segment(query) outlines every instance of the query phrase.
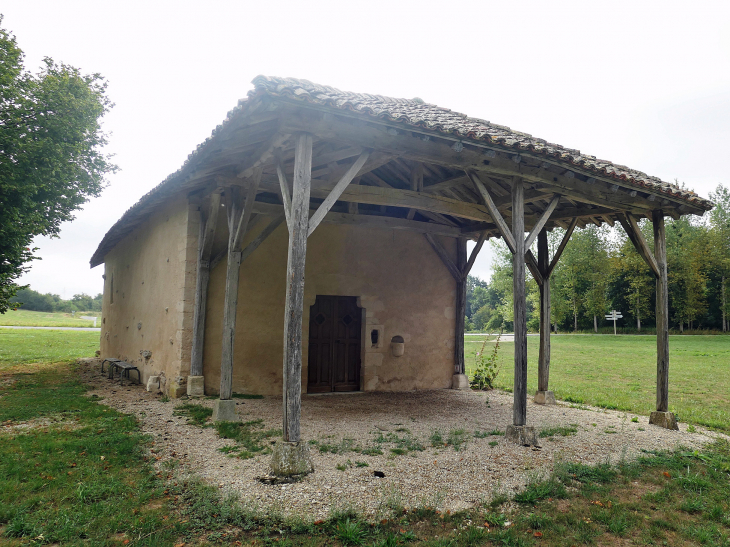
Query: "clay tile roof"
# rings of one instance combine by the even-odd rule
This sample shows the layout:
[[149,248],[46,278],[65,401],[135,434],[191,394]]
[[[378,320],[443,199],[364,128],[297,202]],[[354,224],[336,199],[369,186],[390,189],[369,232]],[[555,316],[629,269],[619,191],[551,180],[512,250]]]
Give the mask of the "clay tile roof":
[[374,117],[477,143],[495,145],[500,148],[524,151],[550,158],[568,168],[572,165],[643,188],[680,198],[699,208],[710,210],[714,204],[695,193],[641,172],[533,137],[529,134],[513,130],[508,127],[477,118],[473,118],[417,99],[404,99],[360,93],[347,92],[328,86],[319,85],[303,79],[257,76],[252,82],[255,88],[231,110],[224,121],[213,130],[211,135],[191,152],[182,166],[149,191],[120,218],[106,234],[89,262],[94,267],[104,262],[104,256],[142,221],[149,210],[172,196],[181,182],[194,173],[197,166],[204,162],[214,148],[216,136],[236,117],[257,106],[260,96],[283,97],[327,107],[360,113],[367,117]]
[[559,161],[568,168],[572,165],[604,177],[609,177],[638,187],[660,192],[682,199],[697,207],[707,210],[712,209],[712,202],[699,196],[694,192],[636,170],[588,155],[532,136],[482,119],[469,117],[463,114],[416,99],[400,99],[374,95],[341,91],[333,87],[320,85],[302,79],[259,76],[253,80],[254,90],[248,93],[250,98],[262,94],[292,98],[322,106],[348,110],[368,116],[419,128],[477,143],[494,145],[520,152],[525,152]]

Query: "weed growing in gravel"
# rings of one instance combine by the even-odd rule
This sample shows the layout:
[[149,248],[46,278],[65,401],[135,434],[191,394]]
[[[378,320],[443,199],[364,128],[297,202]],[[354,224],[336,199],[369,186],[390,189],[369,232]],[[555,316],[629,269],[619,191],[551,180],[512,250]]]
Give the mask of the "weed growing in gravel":
[[490,447],[494,447],[498,445],[499,444],[498,441],[491,441],[488,443]]
[[[214,425],[220,437],[235,440],[238,444],[240,449],[236,456],[242,459],[248,459],[260,454],[267,454],[271,452],[268,443],[264,444],[265,439],[282,435],[281,430],[275,429],[263,430],[263,420],[259,419],[242,423],[238,422],[216,422]],[[221,451],[228,450],[230,454],[234,453],[228,447],[224,447]]]
[[538,436],[542,438],[547,437],[552,437],[557,435],[564,436],[569,436],[574,435],[578,432],[577,424],[571,424],[568,426],[560,426],[549,428],[543,428],[540,432]]
[[491,436],[504,436],[504,431],[496,429],[489,431],[484,431],[474,430],[474,437],[478,439],[485,438]]
[[199,426],[205,426],[207,421],[212,415],[213,411],[212,409],[199,404],[184,404],[175,408],[173,412],[173,416],[186,416],[188,419],[186,423]]
[[399,436],[393,432],[389,432],[386,436],[379,430],[374,440],[375,445],[381,446],[385,444],[394,444],[395,448],[390,449],[391,453],[398,455],[402,455],[409,452],[425,450],[425,446],[415,437],[409,433]]

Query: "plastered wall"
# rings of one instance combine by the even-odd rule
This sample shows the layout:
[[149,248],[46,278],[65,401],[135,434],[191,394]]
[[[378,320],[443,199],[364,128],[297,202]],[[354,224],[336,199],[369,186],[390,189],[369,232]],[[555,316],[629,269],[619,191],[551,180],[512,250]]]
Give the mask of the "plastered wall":
[[[453,371],[454,334],[456,289],[454,280],[421,233],[404,231],[329,224],[321,224],[309,239],[306,264],[303,348],[303,392],[306,392],[309,310],[318,295],[357,296],[364,315],[361,389],[391,391],[450,387]],[[285,225],[281,225],[241,266],[233,377],[233,392],[280,395],[282,387],[283,331],[288,234]],[[211,273],[207,307],[204,358],[205,389],[208,394],[219,393],[222,325],[226,265],[224,260]],[[391,354],[390,339],[398,334],[405,340],[405,355],[396,358]],[[227,236],[225,224],[220,223],[214,253],[223,248]],[[380,347],[372,347],[369,334],[373,328],[380,330]],[[440,241],[455,260],[455,240],[445,238]],[[269,222],[262,220],[246,237],[249,242]]]
[[[105,258],[105,277],[100,346],[102,357],[120,358],[139,367],[144,382],[150,375],[163,373],[169,385],[178,376],[186,376],[189,372],[199,220],[196,207],[183,198],[169,204],[157,212],[112,249]],[[151,352],[148,359],[140,352]]]

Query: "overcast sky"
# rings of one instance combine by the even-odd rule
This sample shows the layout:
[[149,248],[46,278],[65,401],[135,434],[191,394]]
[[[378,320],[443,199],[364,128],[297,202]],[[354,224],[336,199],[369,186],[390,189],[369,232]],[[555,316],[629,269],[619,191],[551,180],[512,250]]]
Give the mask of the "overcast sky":
[[[351,91],[421,99],[516,129],[672,181],[676,178],[705,197],[720,183],[730,184],[725,166],[730,140],[730,2],[617,2],[527,2],[447,1],[279,2],[211,1],[139,2],[4,0],[4,27],[14,33],[26,56],[26,66],[36,72],[44,55],[108,78],[108,94],[116,105],[103,124],[111,135],[108,149],[121,169],[100,198],[90,201],[71,223],[65,223],[58,239],[37,238],[41,258],[19,282],[69,298],[75,293],[101,293],[103,267],[89,269],[90,258],[104,234],[129,206],[181,165],[185,159],[251,88],[251,80],[258,74],[297,77]],[[472,273],[489,278],[489,253],[483,252]]]

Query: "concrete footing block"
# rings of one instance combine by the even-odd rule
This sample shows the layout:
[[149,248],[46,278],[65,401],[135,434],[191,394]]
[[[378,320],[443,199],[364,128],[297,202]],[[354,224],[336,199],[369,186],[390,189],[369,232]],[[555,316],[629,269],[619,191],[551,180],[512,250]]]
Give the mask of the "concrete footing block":
[[523,446],[540,446],[537,433],[534,427],[528,426],[519,426],[511,425],[507,427],[505,436],[507,440]]
[[677,422],[675,417],[673,413],[670,412],[658,411],[651,412],[649,423],[655,425],[671,430],[679,430]]
[[214,402],[212,421],[215,422],[223,422],[221,421],[236,422],[241,420],[236,413],[236,404],[234,400],[223,400],[219,399]]
[[452,389],[465,390],[470,390],[468,377],[464,374],[454,374],[452,377]]
[[155,391],[155,392],[160,391],[161,386],[160,375],[149,376],[146,385],[146,391],[150,392]]
[[273,475],[280,477],[288,477],[303,476],[312,472],[314,469],[309,450],[309,446],[305,441],[293,442],[286,442],[282,440],[278,440],[275,445],[273,450],[271,462],[271,468]]
[[187,381],[187,395],[190,397],[200,397],[204,396],[204,376],[188,376]]
[[534,398],[534,403],[544,405],[555,405],[556,403],[553,391],[537,391]]

